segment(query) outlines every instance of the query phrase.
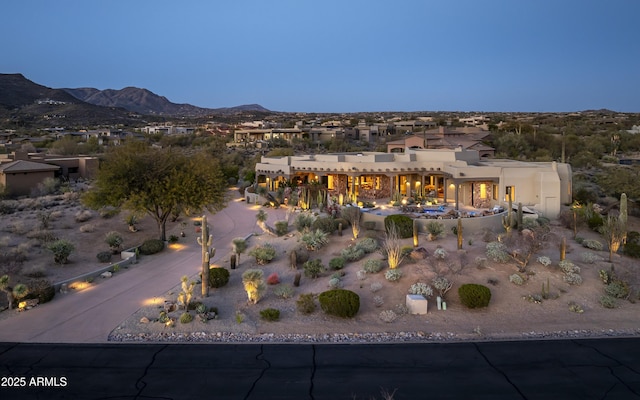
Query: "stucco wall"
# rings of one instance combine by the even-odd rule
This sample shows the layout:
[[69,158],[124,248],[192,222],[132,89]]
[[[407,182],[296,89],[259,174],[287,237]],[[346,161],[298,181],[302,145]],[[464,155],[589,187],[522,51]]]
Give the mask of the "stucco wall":
[[[500,232],[504,230],[502,224],[502,217],[506,212],[504,213],[481,217],[462,218],[463,232],[472,233],[480,232],[485,229],[489,229],[495,232]],[[451,228],[457,225],[457,219],[426,219],[418,218],[419,232],[423,233],[427,231],[426,227],[429,222],[434,221],[440,222],[444,225],[446,234],[451,233]],[[384,231],[384,215],[376,215],[375,212],[366,212],[362,213],[361,223],[368,221],[372,221],[376,223],[376,230]]]

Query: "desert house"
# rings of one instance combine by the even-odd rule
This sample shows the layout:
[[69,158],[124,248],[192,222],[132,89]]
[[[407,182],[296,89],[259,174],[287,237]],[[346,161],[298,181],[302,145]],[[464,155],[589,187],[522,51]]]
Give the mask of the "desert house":
[[569,164],[553,162],[529,162],[481,158],[478,151],[458,147],[454,149],[431,149],[405,148],[404,152],[383,153],[379,152],[341,153],[276,157],[265,157],[255,166],[258,185],[263,186],[272,191],[283,185],[294,183],[303,184],[315,182],[325,187],[330,195],[346,199],[354,199],[370,201],[386,201],[398,194],[406,198],[418,198],[428,202],[450,204],[457,210],[462,206],[484,209],[507,205],[509,196],[514,204],[520,203],[542,215],[553,218],[558,216],[562,204],[570,203],[572,198],[572,188],[571,168]]

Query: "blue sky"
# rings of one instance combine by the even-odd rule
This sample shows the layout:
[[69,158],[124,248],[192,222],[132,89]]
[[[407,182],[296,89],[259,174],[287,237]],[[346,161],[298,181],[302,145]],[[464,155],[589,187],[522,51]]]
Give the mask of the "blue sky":
[[119,89],[129,86],[144,87],[175,102],[214,108],[256,103],[275,111],[328,112],[388,111],[573,111],[604,108],[626,112],[640,112],[640,2],[636,0],[383,0],[190,0],[186,1],[140,0],[24,0],[4,2],[0,16],[0,73],[23,73],[28,79],[49,87],[94,87],[100,89]]

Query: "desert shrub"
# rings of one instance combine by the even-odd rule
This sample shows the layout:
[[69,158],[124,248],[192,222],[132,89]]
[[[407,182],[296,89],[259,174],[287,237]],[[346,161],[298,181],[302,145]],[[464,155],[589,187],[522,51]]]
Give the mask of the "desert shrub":
[[191,322],[193,320],[193,316],[189,313],[187,312],[183,312],[185,313],[181,314],[180,319],[179,319],[182,324],[186,324]]
[[296,301],[296,307],[299,312],[303,314],[311,314],[316,310],[315,295],[311,293],[306,294],[301,294]]
[[563,280],[567,283],[571,285],[581,285],[583,281],[583,280],[580,274],[575,272],[570,272],[565,274],[563,277]]
[[385,272],[385,279],[386,279],[391,282],[395,282],[399,280],[402,276],[402,272],[398,269],[390,269]]
[[323,311],[328,314],[344,318],[350,318],[356,315],[360,306],[360,299],[358,294],[349,290],[343,289],[333,289],[319,294],[319,302]]
[[311,230],[320,230],[328,234],[332,234],[337,229],[337,225],[335,221],[332,217],[320,217],[315,219],[311,226]]
[[28,292],[24,299],[38,299],[39,304],[47,303],[53,299],[55,295],[55,289],[49,281],[44,279],[40,279],[32,281],[28,285]]
[[267,308],[260,311],[260,315],[263,320],[272,322],[275,321],[279,320],[280,316],[280,310],[273,308]]
[[604,224],[604,220],[602,216],[598,213],[593,213],[592,215],[588,217],[587,221],[586,221],[589,228],[595,231],[599,231],[597,230]]
[[275,296],[285,299],[289,299],[289,298],[293,297],[294,291],[293,287],[289,285],[284,284],[280,284],[274,288],[273,292]]
[[375,293],[376,292],[382,289],[383,286],[382,283],[378,282],[375,282],[371,284],[370,287],[371,292]]
[[178,242],[179,241],[179,237],[176,235],[172,235],[174,234],[170,235],[168,239],[168,243],[169,243],[173,244]]
[[315,217],[310,213],[301,213],[296,216],[294,223],[294,225],[299,232],[303,232],[307,230],[310,230],[314,221],[315,221]]
[[543,266],[548,267],[550,264],[551,266],[551,260],[549,257],[545,256],[539,256],[537,259],[538,263],[542,264]]
[[209,271],[209,280],[208,278],[209,287],[214,288],[219,288],[225,286],[229,282],[230,272],[225,268],[210,268]]
[[539,220],[538,219],[530,218],[523,218],[523,229],[526,229],[533,230],[541,225]]
[[327,233],[319,229],[305,232],[302,236],[300,240],[304,243],[307,249],[311,251],[316,251],[325,246],[329,241]]
[[316,259],[307,261],[303,264],[304,274],[307,277],[312,278],[316,278],[321,275],[326,268],[325,267],[320,259]]
[[593,250],[599,251],[603,250],[604,247],[602,243],[601,244],[598,240],[592,239],[584,239],[582,243],[582,246]]
[[462,304],[469,308],[479,308],[486,307],[489,305],[491,297],[491,292],[489,288],[483,285],[477,284],[464,284],[459,287],[458,292],[459,297]]
[[486,254],[487,258],[495,262],[504,263],[508,262],[510,258],[505,245],[503,243],[494,241],[494,242],[487,243],[486,248]]
[[257,264],[262,265],[269,263],[270,261],[274,259],[276,255],[276,251],[274,247],[270,243],[266,243],[255,247],[249,251],[248,255],[255,258]]
[[394,322],[398,317],[398,315],[392,310],[385,310],[381,312],[380,311],[379,317],[383,322],[390,323]]
[[363,268],[367,273],[377,273],[381,271],[383,267],[381,260],[375,259],[370,259],[365,261]]
[[609,296],[616,298],[623,299],[629,297],[630,289],[628,283],[624,281],[620,280],[615,280],[605,286],[605,293]]
[[341,257],[336,257],[331,259],[329,262],[329,268],[333,270],[339,270],[345,267],[346,261],[344,257],[340,256]]
[[65,264],[68,260],[68,258],[73,251],[75,250],[75,246],[69,241],[65,239],[60,239],[50,243],[46,248],[53,253],[54,257],[54,262],[58,264]]
[[336,289],[341,287],[341,279],[337,277],[332,276],[329,280],[328,286],[332,289]]
[[249,301],[255,304],[261,299],[263,294],[265,290],[264,279],[264,272],[260,269],[247,269],[242,275],[242,281],[244,289],[248,296]]
[[307,250],[305,246],[299,246],[294,250],[296,253],[296,259],[297,263],[303,263],[309,260],[310,256],[310,254],[308,250]]
[[267,284],[272,285],[274,285],[280,283],[279,275],[275,272],[273,272],[268,276],[266,280]]
[[359,270],[356,272],[356,276],[358,280],[365,280],[367,276],[367,272],[364,270]]
[[158,253],[164,249],[164,242],[159,239],[148,239],[143,242],[139,248],[139,253],[142,255],[150,255]]
[[197,314],[204,314],[208,312],[208,307],[204,304],[200,302],[198,302],[196,303],[194,308]]
[[58,240],[58,237],[52,231],[45,229],[38,229],[30,231],[25,236],[30,239],[35,239],[39,240],[44,243],[49,243]]
[[613,297],[609,295],[602,295],[599,301],[602,306],[606,308],[612,309],[617,307],[617,300]]
[[367,237],[369,238],[365,238],[357,243],[356,243],[355,247],[362,250],[367,254],[372,253],[377,250],[378,250],[379,246],[378,242],[376,239]]
[[438,259],[443,260],[446,258],[447,254],[446,250],[443,248],[439,247],[435,249],[433,253],[434,258]]
[[375,307],[380,307],[384,304],[384,300],[382,297],[382,296],[377,295],[373,297],[373,302]]
[[438,291],[439,296],[444,299],[444,295],[452,288],[453,284],[453,283],[449,281],[446,277],[441,276],[437,276],[432,280],[432,284],[434,288]]
[[596,262],[603,261],[603,258],[596,254],[592,252],[585,252],[580,254],[582,262],[584,262],[588,264],[592,264]]
[[341,256],[345,258],[346,260],[351,262],[360,260],[361,259],[365,256],[365,251],[360,248],[356,246],[351,246],[346,248],[341,251]]
[[[440,222],[434,221],[430,221],[426,226],[426,230],[427,230],[433,239],[440,237],[444,232],[444,224]],[[457,228],[456,226],[456,230],[457,232]]]
[[385,230],[388,231],[391,224],[395,225],[397,233],[400,238],[409,238],[413,236],[413,221],[409,216],[399,214],[389,215],[390,216],[385,217],[384,222],[385,226]]
[[426,284],[421,282],[417,282],[417,283],[412,284],[408,291],[409,294],[420,295],[425,296],[423,297],[428,298],[433,295],[433,291],[432,287]]
[[405,304],[401,303],[395,305],[395,313],[400,316],[403,315],[405,315],[409,313],[409,309],[408,308]]
[[631,235],[638,232],[633,231],[628,233],[627,239],[627,243],[623,247],[623,254],[633,258],[640,258],[640,243],[636,237]]
[[276,221],[275,224],[275,231],[278,237],[279,236],[283,236],[287,234],[288,232],[288,221],[282,220],[284,221]]
[[99,261],[99,262],[104,263],[110,262],[113,254],[111,251],[104,251],[97,253],[97,255],[96,256]]
[[521,275],[517,274],[513,274],[509,276],[509,281],[514,284],[520,286],[524,284],[524,280]]
[[113,252],[117,252],[120,248],[124,241],[124,240],[121,234],[115,231],[109,231],[105,236],[105,241]]
[[81,210],[83,211],[78,211],[75,215],[75,221],[79,223],[85,222],[89,220],[93,217],[93,213],[91,211],[87,210]]
[[79,230],[83,233],[90,233],[95,231],[95,224],[84,224],[80,226]]
[[565,259],[559,262],[559,267],[564,274],[571,273],[580,273],[580,268],[570,261]]

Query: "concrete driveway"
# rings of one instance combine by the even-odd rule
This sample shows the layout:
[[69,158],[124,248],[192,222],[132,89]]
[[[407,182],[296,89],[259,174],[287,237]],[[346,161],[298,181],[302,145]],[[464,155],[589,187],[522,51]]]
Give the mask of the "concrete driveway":
[[[112,330],[155,296],[159,296],[178,285],[182,276],[193,276],[199,272],[201,263],[201,248],[196,242],[196,233],[189,231],[185,240],[180,242],[184,247],[178,250],[166,250],[157,255],[142,257],[139,263],[124,271],[114,274],[112,278],[105,279],[91,288],[77,292],[57,295],[52,301],[20,314],[0,320],[0,342],[80,343],[105,343]],[[236,191],[227,207],[213,215],[208,214],[208,220],[212,229],[213,245],[217,250],[213,263],[228,256],[231,250],[231,241],[236,237],[244,237],[253,232],[258,232],[255,218],[258,207],[247,204],[239,199]],[[284,218],[285,209],[269,211],[269,221]]]

